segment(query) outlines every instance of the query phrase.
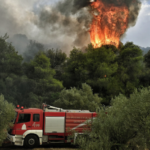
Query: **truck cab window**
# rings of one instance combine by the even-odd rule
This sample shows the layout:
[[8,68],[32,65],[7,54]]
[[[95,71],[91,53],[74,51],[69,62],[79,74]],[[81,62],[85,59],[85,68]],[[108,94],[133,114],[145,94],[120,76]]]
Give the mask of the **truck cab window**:
[[19,118],[18,123],[30,122],[30,120],[31,114],[19,114]]
[[33,117],[33,121],[35,122],[39,122],[40,120],[40,115],[38,114],[34,114]]

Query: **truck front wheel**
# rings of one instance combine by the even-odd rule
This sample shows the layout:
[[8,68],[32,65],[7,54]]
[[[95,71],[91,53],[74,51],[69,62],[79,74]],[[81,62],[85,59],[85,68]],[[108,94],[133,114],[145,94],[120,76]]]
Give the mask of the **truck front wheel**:
[[38,138],[34,135],[30,135],[25,138],[25,142],[24,143],[25,147],[32,148],[37,147],[39,144]]

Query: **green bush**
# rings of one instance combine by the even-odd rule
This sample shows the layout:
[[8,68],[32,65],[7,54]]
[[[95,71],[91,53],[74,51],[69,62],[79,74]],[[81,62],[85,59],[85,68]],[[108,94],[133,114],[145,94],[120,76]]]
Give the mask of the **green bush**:
[[79,90],[75,88],[75,87],[68,90],[65,89],[61,91],[59,98],[60,97],[59,99],[55,101],[53,105],[56,106],[61,107],[65,109],[78,109],[85,110],[96,111],[96,108],[100,106],[101,104],[102,99],[96,94],[93,94],[93,92],[90,86],[85,83],[83,84],[82,85],[82,89],[79,89]]
[[11,125],[12,127],[12,124],[11,120],[13,120],[15,115],[14,106],[6,101],[5,99],[4,101],[4,96],[2,95],[0,95],[0,146],[5,138],[6,138],[7,134],[7,130]]
[[[107,108],[106,110],[100,109],[98,116],[95,120],[92,127],[92,132],[89,133],[90,136],[87,138],[82,138],[80,141],[80,145],[82,149],[89,150],[141,150],[145,150],[146,148],[150,149],[150,87],[148,88],[144,88],[140,90],[137,90],[128,98],[122,95],[120,95],[114,99],[113,99],[111,103],[112,107]],[[107,114],[105,113],[107,110]]]

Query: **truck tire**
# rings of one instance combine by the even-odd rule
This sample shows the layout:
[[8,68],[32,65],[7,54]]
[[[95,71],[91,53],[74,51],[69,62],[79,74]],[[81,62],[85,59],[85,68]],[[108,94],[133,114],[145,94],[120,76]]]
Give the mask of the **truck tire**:
[[25,147],[32,148],[37,147],[39,145],[39,141],[37,137],[38,136],[32,135],[30,135],[26,137],[24,143]]

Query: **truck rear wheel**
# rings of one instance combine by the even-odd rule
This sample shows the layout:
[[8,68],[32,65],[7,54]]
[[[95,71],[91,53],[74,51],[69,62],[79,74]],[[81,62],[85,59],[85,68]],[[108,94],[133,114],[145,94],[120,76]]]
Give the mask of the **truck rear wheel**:
[[30,135],[25,138],[25,142],[24,143],[25,147],[32,148],[36,147],[40,144],[39,143],[37,136],[33,135]]

